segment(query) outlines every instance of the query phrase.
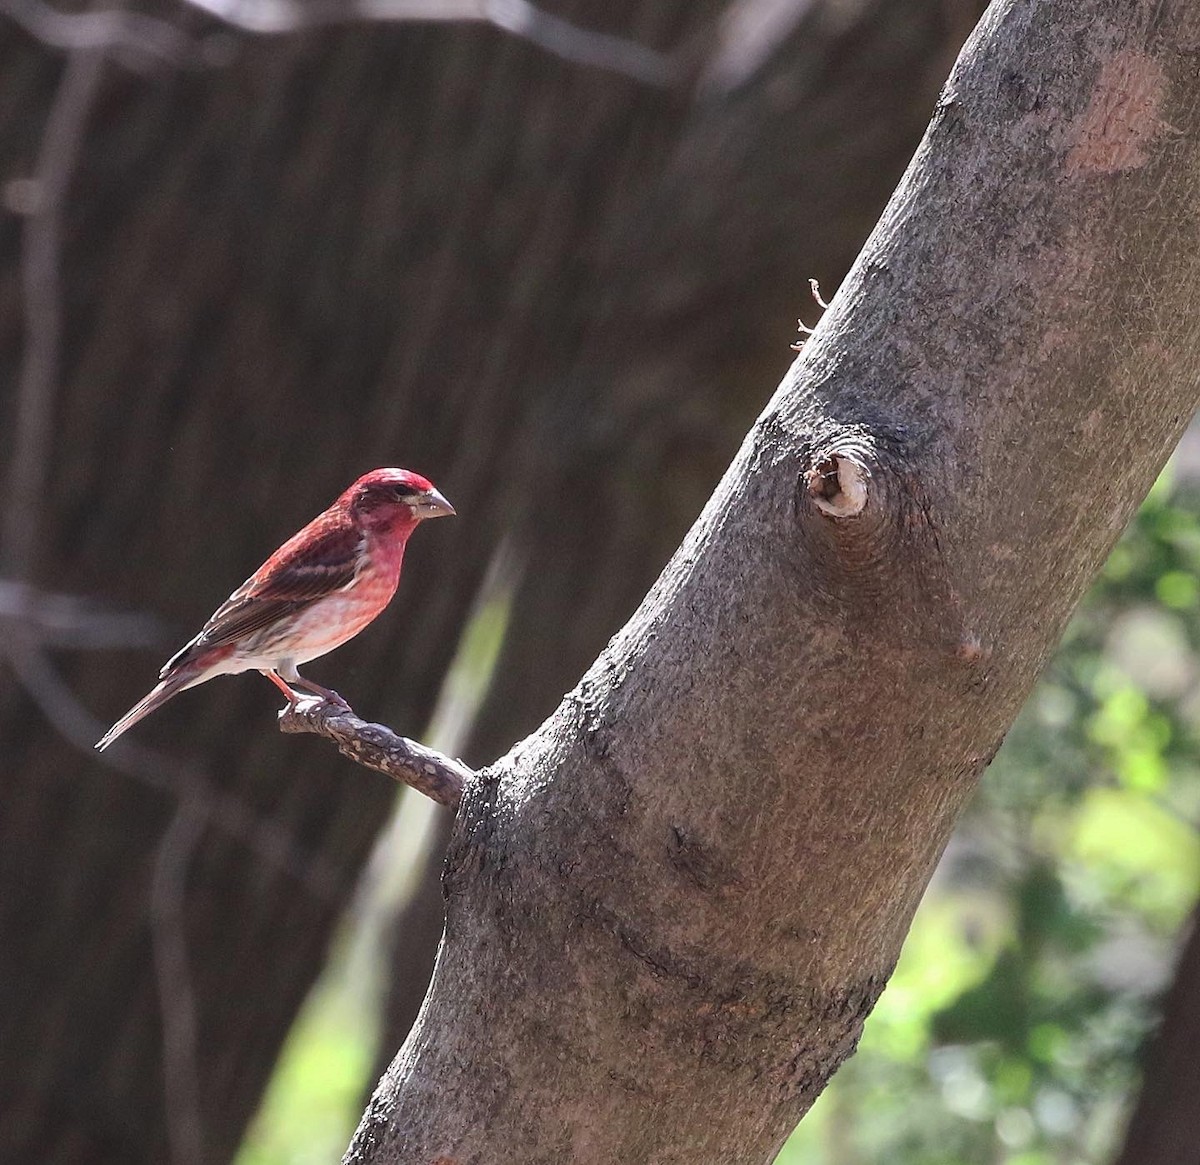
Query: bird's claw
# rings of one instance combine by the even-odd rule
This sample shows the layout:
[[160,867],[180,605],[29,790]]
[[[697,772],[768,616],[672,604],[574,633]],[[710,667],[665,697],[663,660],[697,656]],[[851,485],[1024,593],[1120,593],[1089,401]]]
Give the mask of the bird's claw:
[[311,712],[324,705],[328,705],[344,713],[352,712],[350,705],[335,691],[328,689],[323,689],[319,691],[297,693],[297,699],[285,710],[303,713]]
[[333,705],[346,713],[352,712],[351,705],[335,691],[327,689],[323,696],[319,697],[322,701]]

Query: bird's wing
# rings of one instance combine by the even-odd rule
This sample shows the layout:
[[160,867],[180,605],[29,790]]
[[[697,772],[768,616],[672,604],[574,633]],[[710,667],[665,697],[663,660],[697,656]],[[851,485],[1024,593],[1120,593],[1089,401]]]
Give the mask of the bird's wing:
[[365,536],[345,515],[325,513],[283,545],[215,611],[199,634],[163,667],[163,676],[204,650],[231,644],[352,584],[365,558]]

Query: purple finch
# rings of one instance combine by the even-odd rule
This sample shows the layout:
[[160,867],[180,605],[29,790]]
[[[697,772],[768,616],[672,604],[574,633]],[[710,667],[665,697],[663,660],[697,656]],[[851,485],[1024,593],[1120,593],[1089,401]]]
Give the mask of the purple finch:
[[295,704],[301,693],[336,699],[334,693],[299,676],[296,666],[325,654],[354,637],[382,612],[396,591],[406,542],[421,520],[455,514],[454,508],[426,478],[405,469],[379,468],[359,478],[331,506],[286,542],[216,610],[199,634],[165,664],[156,687],[110,728],[95,746],[99,751],[179,692],[220,675],[258,669]]

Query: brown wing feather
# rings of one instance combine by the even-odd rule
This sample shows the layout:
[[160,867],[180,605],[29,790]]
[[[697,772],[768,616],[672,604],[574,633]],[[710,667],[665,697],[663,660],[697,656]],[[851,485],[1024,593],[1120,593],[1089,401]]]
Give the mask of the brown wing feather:
[[200,651],[235,642],[288,615],[293,614],[352,583],[362,561],[365,537],[343,512],[325,512],[283,545],[215,611],[199,634],[163,667],[162,676],[191,659]]

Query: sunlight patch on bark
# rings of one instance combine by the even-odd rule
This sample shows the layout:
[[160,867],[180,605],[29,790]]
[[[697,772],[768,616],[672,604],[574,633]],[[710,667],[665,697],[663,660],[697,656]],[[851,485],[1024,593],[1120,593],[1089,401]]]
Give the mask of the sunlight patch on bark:
[[1163,130],[1172,128],[1158,116],[1166,89],[1166,79],[1162,68],[1155,59],[1144,53],[1126,49],[1104,62],[1087,108],[1075,127],[1075,143],[1066,157],[1065,168],[1068,175],[1115,172],[1144,166],[1148,159],[1148,147]]

